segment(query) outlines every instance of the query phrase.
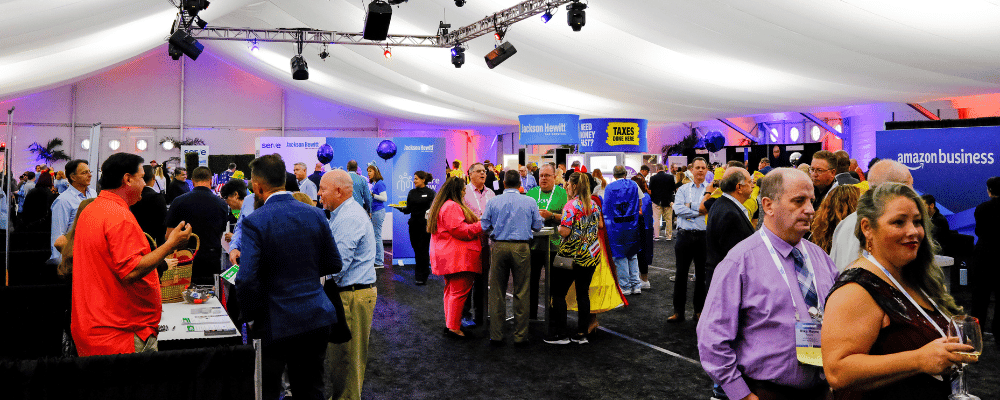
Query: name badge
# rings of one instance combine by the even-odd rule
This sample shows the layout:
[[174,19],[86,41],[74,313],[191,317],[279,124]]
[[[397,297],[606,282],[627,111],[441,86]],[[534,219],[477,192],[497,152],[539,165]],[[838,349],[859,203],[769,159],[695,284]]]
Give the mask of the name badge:
[[420,197],[426,198],[428,195],[425,194]]
[[821,322],[797,322],[795,335],[796,341],[796,353],[799,363],[822,367],[821,338]]

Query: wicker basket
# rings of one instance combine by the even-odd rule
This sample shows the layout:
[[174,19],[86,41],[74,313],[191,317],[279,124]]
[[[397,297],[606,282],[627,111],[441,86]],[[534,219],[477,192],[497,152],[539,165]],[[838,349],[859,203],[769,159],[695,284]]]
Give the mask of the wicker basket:
[[171,257],[178,258],[178,265],[165,271],[161,277],[160,285],[162,303],[174,303],[183,301],[183,297],[182,292],[190,286],[192,275],[193,260],[200,247],[200,240],[198,236],[192,233],[190,236],[195,242],[195,247],[193,250],[185,249],[175,251]]

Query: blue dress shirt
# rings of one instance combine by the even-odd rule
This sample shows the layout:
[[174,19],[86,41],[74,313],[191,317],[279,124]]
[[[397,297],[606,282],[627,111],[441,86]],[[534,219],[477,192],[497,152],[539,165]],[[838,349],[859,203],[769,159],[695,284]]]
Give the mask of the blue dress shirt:
[[368,179],[360,176],[357,172],[351,172],[347,175],[351,177],[353,185],[353,198],[362,206],[366,213],[370,213],[372,210],[372,200],[373,200],[371,191],[368,186]]
[[91,199],[96,197],[94,191],[87,187],[86,193],[82,193],[71,185],[61,194],[57,198],[52,204],[50,209],[52,214],[50,241],[50,246],[51,254],[48,263],[53,264],[58,264],[61,260],[61,253],[54,247],[54,243],[57,238],[67,232],[71,228],[79,206],[85,199]]
[[310,199],[315,200],[317,199],[318,190],[316,185],[310,180],[308,178],[297,181],[298,185],[300,191],[307,195]]
[[706,216],[699,214],[698,209],[707,187],[706,181],[699,185],[695,185],[693,181],[680,187],[677,192],[673,206],[676,216],[678,230],[698,230],[705,231],[707,227],[707,223]]
[[521,186],[526,192],[539,185],[531,174],[529,174],[521,178]]
[[[5,230],[8,228],[9,212],[9,207],[3,205],[0,209],[0,230]],[[4,192],[0,189],[0,204],[10,204],[7,202],[7,198]]]
[[331,276],[339,287],[343,287],[358,284],[370,284],[375,283],[376,277],[374,265],[376,253],[374,231],[367,212],[357,203],[353,201],[346,201],[331,212],[330,226],[337,248],[342,260],[342,271]]
[[489,236],[495,240],[515,240],[524,241],[532,239],[534,231],[541,230],[544,222],[540,214],[534,199],[520,194],[517,189],[506,189],[503,193],[488,202],[481,218],[482,229],[487,232],[492,231]]

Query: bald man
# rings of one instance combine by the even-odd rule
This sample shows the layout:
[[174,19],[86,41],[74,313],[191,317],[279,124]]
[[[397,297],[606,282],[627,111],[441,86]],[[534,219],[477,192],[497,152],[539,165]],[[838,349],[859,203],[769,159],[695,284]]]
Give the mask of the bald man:
[[336,283],[343,306],[347,324],[352,334],[351,340],[345,343],[328,345],[327,362],[333,387],[333,399],[360,399],[366,366],[369,338],[372,324],[374,307],[377,299],[376,278],[374,265],[376,248],[374,230],[367,213],[358,202],[352,201],[354,181],[343,169],[325,173],[320,182],[319,195],[324,208],[331,212],[330,226],[343,266],[341,272],[327,277]]
[[[848,216],[838,224],[835,230],[830,255],[841,272],[860,256],[860,243],[855,233],[857,222],[857,212]],[[888,182],[900,183],[913,187],[913,178],[907,167],[893,160],[882,160],[872,166],[868,174],[868,181],[872,189],[881,184]]]

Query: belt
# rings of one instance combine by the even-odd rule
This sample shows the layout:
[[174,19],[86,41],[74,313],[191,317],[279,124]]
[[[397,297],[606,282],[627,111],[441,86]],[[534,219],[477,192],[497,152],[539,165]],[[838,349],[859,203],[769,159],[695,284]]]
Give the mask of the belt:
[[629,215],[631,216],[621,217],[615,217],[613,218],[613,222],[617,223],[630,222],[636,219],[636,215]]
[[356,291],[375,287],[374,283],[370,284],[358,284],[350,285],[338,288],[338,292],[352,291]]
[[521,243],[530,244],[531,242],[531,240],[500,240],[494,239],[494,242],[511,243]]

